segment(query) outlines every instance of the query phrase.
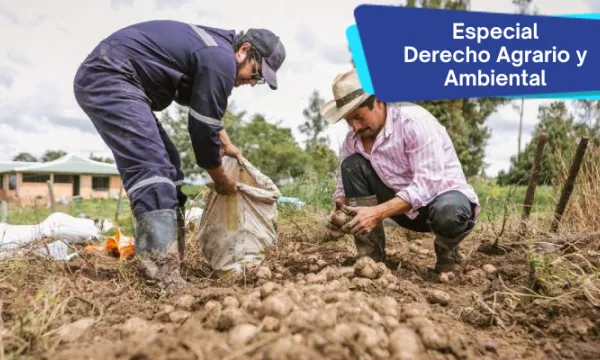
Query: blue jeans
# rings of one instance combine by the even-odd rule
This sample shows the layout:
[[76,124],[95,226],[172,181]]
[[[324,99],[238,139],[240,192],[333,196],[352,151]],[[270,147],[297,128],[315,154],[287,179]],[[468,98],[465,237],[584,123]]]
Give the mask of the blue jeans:
[[[416,232],[430,232],[448,239],[457,239],[470,232],[475,224],[475,205],[465,195],[458,191],[451,191],[440,194],[428,204],[418,209],[418,216],[413,220],[404,215],[399,215],[391,218],[400,226]],[[384,184],[377,174],[368,160],[360,154],[356,153],[343,160],[341,167],[341,173],[344,190],[347,198],[359,197],[376,195],[377,199],[380,204],[395,198],[395,192]]]

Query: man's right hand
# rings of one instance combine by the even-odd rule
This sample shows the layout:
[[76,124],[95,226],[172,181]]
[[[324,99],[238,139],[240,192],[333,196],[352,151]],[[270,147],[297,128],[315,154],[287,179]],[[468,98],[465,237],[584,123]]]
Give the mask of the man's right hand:
[[213,181],[214,182],[215,190],[218,194],[223,195],[231,195],[235,193],[237,189],[237,183],[230,177],[226,175],[221,165],[220,167],[211,170],[207,170]]

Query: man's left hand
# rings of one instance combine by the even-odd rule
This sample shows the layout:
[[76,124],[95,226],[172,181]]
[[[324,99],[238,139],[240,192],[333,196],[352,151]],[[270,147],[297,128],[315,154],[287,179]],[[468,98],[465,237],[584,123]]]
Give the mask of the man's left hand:
[[378,224],[381,220],[381,213],[377,207],[351,207],[347,206],[346,208],[350,210],[356,214],[352,220],[343,226],[340,230],[346,233],[357,235],[365,235],[371,232]]

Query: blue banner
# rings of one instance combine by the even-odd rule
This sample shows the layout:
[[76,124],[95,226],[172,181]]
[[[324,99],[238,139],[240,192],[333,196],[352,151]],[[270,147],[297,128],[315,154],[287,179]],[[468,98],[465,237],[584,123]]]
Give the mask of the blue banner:
[[432,100],[477,97],[517,97],[600,99],[600,43],[595,38],[600,32],[600,14],[584,14],[557,16],[541,16],[415,8],[396,6],[362,5],[355,9],[356,25],[348,27],[347,36],[355,64],[364,90],[386,102]]

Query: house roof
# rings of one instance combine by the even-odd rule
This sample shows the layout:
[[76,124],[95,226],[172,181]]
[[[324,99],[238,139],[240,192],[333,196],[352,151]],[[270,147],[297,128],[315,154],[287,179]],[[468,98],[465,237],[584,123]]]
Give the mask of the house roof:
[[35,162],[11,161],[0,161],[0,173],[10,172],[14,170],[15,168],[20,167],[34,165],[38,164],[42,164],[43,163]]
[[41,162],[28,162],[6,161],[0,161],[0,172],[44,173],[80,174],[111,175],[119,175],[116,165],[96,161],[73,154],[68,154],[54,161],[39,163]]

